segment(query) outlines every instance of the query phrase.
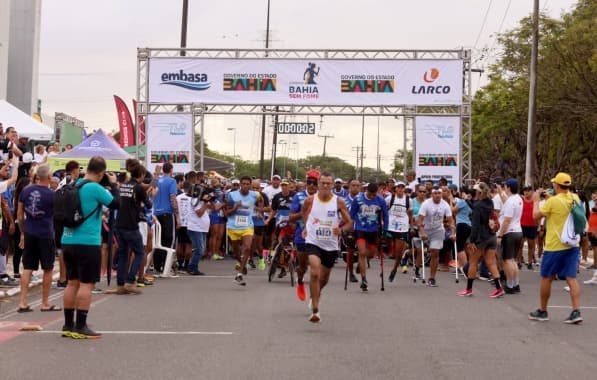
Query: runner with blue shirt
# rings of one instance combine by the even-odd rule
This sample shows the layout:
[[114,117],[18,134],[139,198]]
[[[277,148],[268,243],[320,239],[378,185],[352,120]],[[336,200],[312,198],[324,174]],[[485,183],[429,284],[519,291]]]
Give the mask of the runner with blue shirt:
[[382,227],[388,226],[388,212],[385,200],[379,195],[377,195],[378,187],[377,183],[371,183],[367,185],[366,192],[358,194],[352,203],[350,211],[350,216],[354,223],[354,228],[357,247],[359,254],[359,272],[361,276],[361,291],[368,291],[368,283],[366,277],[366,258],[372,258],[378,253],[378,241],[380,232]]
[[237,265],[237,273],[234,280],[236,284],[243,286],[247,285],[242,275],[246,273],[246,266],[251,254],[251,246],[254,233],[253,216],[255,206],[262,204],[260,193],[250,190],[252,178],[248,176],[243,176],[240,181],[240,190],[229,192],[226,197],[226,209],[228,236],[231,241],[234,254],[240,265]]

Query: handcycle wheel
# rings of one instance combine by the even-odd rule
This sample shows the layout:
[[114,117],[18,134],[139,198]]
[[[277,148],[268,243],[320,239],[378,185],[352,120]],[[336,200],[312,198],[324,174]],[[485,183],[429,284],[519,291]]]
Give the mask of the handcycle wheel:
[[295,257],[290,258],[290,259],[288,263],[288,270],[290,273],[290,277],[291,287],[294,287],[295,285],[295,275],[296,271],[295,264]]
[[275,276],[278,266],[280,255],[283,248],[282,244],[279,243],[276,247],[274,252],[275,252],[273,257],[271,260],[270,266],[268,272],[268,282],[272,282],[273,278],[275,278]]

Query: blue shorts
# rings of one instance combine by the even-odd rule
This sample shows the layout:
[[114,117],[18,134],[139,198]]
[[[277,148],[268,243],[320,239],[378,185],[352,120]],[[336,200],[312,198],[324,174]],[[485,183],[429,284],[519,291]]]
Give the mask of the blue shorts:
[[557,251],[544,251],[541,263],[541,277],[551,277],[557,275],[560,279],[571,278],[576,278],[578,263],[579,265],[579,247],[572,247],[568,249]]

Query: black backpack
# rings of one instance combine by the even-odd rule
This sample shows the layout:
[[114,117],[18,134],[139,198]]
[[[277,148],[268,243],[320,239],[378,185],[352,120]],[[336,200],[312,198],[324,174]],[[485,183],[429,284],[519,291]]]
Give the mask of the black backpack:
[[54,195],[54,221],[65,227],[74,228],[79,226],[85,222],[89,217],[102,208],[100,203],[88,216],[83,216],[82,206],[79,194],[80,188],[91,181],[87,180],[83,180],[75,185],[75,181],[65,185],[56,191]]
[[[405,194],[406,199],[405,206],[407,210],[410,210],[410,197],[409,197]],[[388,210],[393,206],[395,198],[395,193],[392,193]]]

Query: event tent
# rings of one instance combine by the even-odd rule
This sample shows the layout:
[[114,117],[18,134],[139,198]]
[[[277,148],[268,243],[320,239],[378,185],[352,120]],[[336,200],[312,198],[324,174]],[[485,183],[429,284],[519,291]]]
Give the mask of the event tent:
[[53,128],[46,126],[20,110],[5,100],[0,100],[0,120],[5,130],[9,127],[14,127],[20,136],[28,137],[32,140],[42,141],[51,140],[53,135]]
[[125,160],[132,157],[132,156],[121,148],[118,143],[108,136],[100,129],[92,135],[86,138],[83,142],[72,149],[55,156],[48,157],[48,163],[53,170],[59,170],[64,168],[65,164],[69,161],[74,160],[78,161],[81,166],[86,167],[89,159],[94,156],[101,156],[106,160],[107,166],[107,170],[116,172],[125,170]]

